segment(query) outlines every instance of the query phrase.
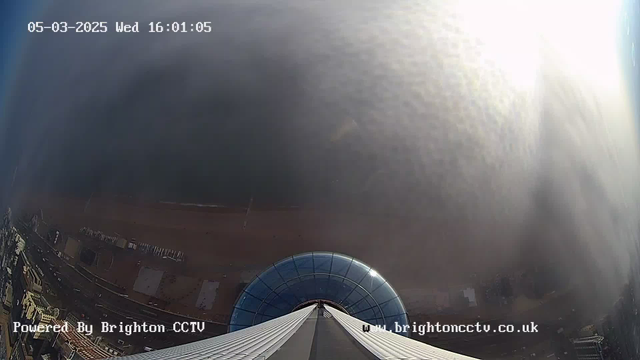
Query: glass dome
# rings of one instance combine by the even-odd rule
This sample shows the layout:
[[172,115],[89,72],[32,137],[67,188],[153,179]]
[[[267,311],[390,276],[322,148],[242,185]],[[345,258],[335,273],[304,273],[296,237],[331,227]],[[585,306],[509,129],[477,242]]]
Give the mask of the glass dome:
[[[373,269],[356,259],[341,254],[326,252],[314,252],[301,254],[286,258],[268,268],[246,287],[236,301],[230,321],[229,330],[231,332],[264,322],[286,314],[314,300],[322,300],[357,318],[374,325],[386,325],[387,329],[394,330],[395,323],[402,325],[409,324],[403,303],[390,284]],[[406,336],[407,332],[400,333]]]

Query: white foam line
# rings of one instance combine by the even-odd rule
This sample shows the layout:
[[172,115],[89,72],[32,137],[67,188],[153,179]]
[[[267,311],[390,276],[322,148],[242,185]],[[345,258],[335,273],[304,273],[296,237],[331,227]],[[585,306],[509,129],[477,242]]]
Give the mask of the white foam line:
[[160,201],[161,204],[167,204],[185,206],[207,207],[216,208],[226,208],[227,206],[212,204],[207,204],[187,203],[169,202],[167,201]]

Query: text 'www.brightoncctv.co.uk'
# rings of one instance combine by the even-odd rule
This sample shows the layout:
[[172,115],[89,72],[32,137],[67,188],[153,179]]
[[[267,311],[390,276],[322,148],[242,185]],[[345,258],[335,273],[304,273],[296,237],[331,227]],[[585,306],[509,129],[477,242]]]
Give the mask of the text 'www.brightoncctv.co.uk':
[[384,325],[376,325],[372,326],[368,324],[362,326],[363,332],[381,332],[383,331],[401,333],[411,332],[421,336],[430,333],[538,333],[538,325],[533,323],[519,325],[505,324],[494,326],[490,324],[482,324],[478,322],[474,324],[442,324],[438,322],[435,323],[427,322],[423,324],[418,324],[414,322],[412,325],[395,323],[391,328]]

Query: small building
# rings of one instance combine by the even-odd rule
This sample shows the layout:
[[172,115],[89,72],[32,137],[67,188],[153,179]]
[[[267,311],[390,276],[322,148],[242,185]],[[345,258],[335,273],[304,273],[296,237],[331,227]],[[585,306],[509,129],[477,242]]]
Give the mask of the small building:
[[468,300],[469,307],[476,307],[477,305],[475,289],[474,289],[470,287],[463,289],[462,292],[463,296]]
[[588,325],[580,329],[579,334],[580,338],[593,336],[597,334],[596,326],[593,324],[589,325]]
[[13,300],[13,290],[10,281],[7,281],[6,284],[3,299],[3,306],[6,310],[10,310]]
[[[110,358],[115,355],[102,348],[90,338],[83,334],[78,332],[75,326],[69,323],[68,332],[59,332],[56,337],[53,346],[58,349],[62,359],[73,360],[86,360]],[[64,325],[64,321],[56,320],[52,323],[55,325]]]
[[25,347],[23,343],[21,341],[17,343],[16,343],[12,350],[9,360],[23,360],[27,359],[27,355],[26,357],[27,352]]
[[125,249],[127,247],[127,243],[128,243],[126,239],[122,238],[118,238],[116,242],[115,243],[116,246],[120,248]]
[[[77,258],[78,254],[80,253],[81,245],[79,241],[73,238],[69,237],[68,237],[65,245],[64,252],[65,258]],[[62,254],[59,253],[58,256],[62,258]]]
[[33,267],[29,267],[24,270],[24,274],[27,286],[27,289],[33,292],[38,293],[42,293],[42,282],[41,278],[37,272]]
[[[40,324],[45,325],[49,324],[58,317],[59,313],[58,309],[50,306],[46,299],[39,294],[27,291],[22,300],[23,312],[23,318],[29,320],[32,324],[36,325]],[[50,334],[46,333],[37,332],[33,334],[33,339],[39,339],[48,338]]]
[[603,351],[603,345],[604,337],[600,336],[590,336],[572,340],[577,360],[604,360]]

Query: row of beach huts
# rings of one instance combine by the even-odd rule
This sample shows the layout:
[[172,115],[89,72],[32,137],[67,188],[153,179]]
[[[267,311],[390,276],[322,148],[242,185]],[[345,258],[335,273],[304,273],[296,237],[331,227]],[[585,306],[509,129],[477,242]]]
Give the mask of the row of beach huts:
[[185,260],[185,254],[181,251],[165,248],[145,243],[139,243],[134,239],[128,240],[120,236],[113,236],[107,235],[100,231],[91,229],[86,227],[79,229],[82,234],[92,238],[123,249],[128,249],[142,252],[142,253],[171,260],[178,262],[181,262]]

